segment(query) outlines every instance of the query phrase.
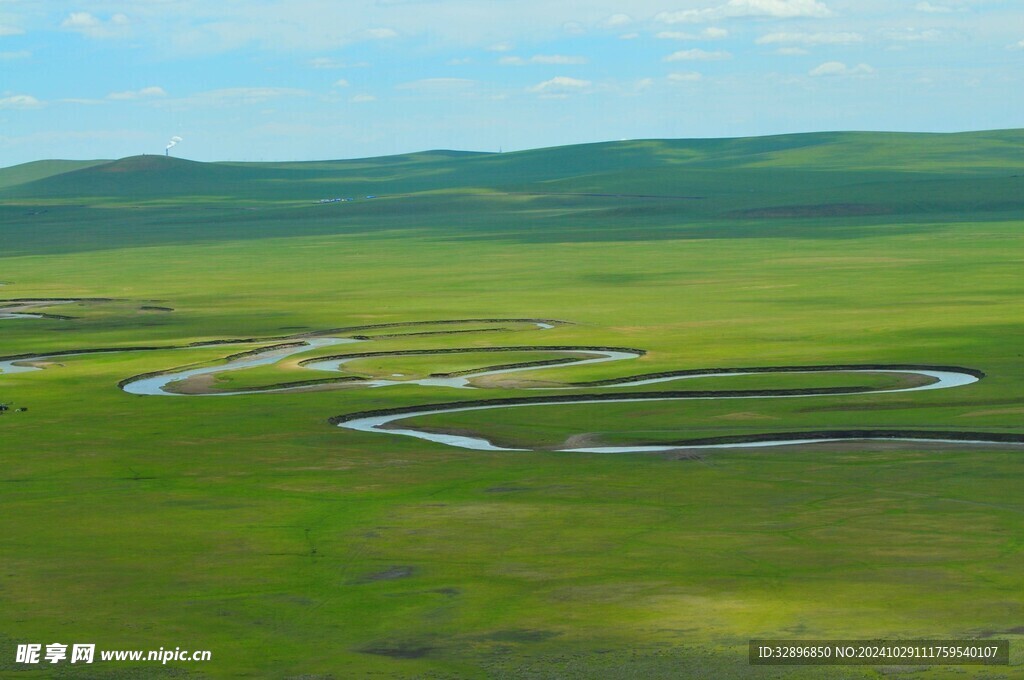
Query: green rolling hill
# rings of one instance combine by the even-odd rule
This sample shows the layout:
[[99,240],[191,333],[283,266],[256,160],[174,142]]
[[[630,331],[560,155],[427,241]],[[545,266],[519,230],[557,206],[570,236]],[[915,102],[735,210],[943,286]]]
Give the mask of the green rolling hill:
[[46,178],[98,165],[108,164],[109,160],[79,161],[57,160],[41,160],[0,169],[0,189],[33,182]]
[[[948,134],[841,132],[796,134],[756,138],[606,142],[499,154],[435,150],[380,158],[282,163],[197,162],[157,155],[139,156],[112,161],[44,161],[0,170],[0,220],[12,225],[30,217],[31,229],[7,228],[5,244],[13,252],[49,252],[131,245],[340,233],[428,231],[463,238],[539,241],[591,241],[796,235],[817,238],[844,238],[866,225],[897,221],[902,231],[934,228],[936,221],[1007,219],[1024,209],[1024,129]],[[352,197],[355,201],[321,206],[320,199]],[[133,207],[131,215],[95,209]],[[182,211],[197,211],[197,219],[180,220]]]
[[[691,173],[737,172],[736,181],[747,184],[753,176],[770,177],[767,172],[828,175],[827,185],[837,185],[881,175],[948,175],[981,177],[1024,170],[1024,129],[950,134],[890,133],[813,133],[754,138],[691,140],[644,140],[587,144],[499,154],[437,151],[358,160],[273,163],[200,163],[156,155],[131,157],[114,161],[47,161],[0,169],[0,197],[28,199],[67,196],[142,200],[181,196],[216,196],[241,199],[307,199],[333,189],[378,188],[381,192],[402,193],[456,188],[585,190],[614,192],[647,189],[654,194],[693,188],[705,192],[710,188]],[[722,190],[728,190],[729,179],[711,174]]]

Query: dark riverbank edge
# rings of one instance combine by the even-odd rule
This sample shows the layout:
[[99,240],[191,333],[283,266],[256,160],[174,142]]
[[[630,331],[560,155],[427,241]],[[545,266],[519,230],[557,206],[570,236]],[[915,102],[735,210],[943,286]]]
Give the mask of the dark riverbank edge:
[[[449,348],[383,351],[360,353],[350,353],[311,358],[299,362],[300,366],[316,362],[388,356],[404,356],[469,353],[513,352],[537,352],[541,351],[564,352],[585,352],[589,351],[608,352],[622,352],[631,353],[642,356],[647,354],[646,350],[632,348],[600,346],[504,346],[498,347]],[[557,361],[561,363],[561,359],[538,362],[528,362],[503,365],[499,368],[509,368],[519,366],[547,365],[547,361]],[[488,370],[493,367],[483,367],[472,371]],[[459,375],[457,373],[442,375]]]
[[570,383],[565,384],[570,387],[599,387],[641,380],[654,379],[666,377],[705,376],[711,377],[716,375],[742,372],[754,374],[759,373],[853,371],[867,371],[874,370],[915,372],[920,371],[941,371],[963,373],[979,379],[987,377],[983,371],[966,367],[910,364],[840,364],[814,366],[798,365],[767,367],[754,367],[691,369],[650,373],[597,381]]
[[[881,391],[877,388],[865,386],[851,387],[801,388],[770,390],[722,390],[627,392],[588,394],[568,394],[537,397],[515,397],[503,399],[486,399],[429,404],[358,412],[331,417],[327,421],[333,425],[362,418],[428,411],[442,411],[476,407],[494,407],[535,404],[539,405],[572,402],[580,403],[591,402],[636,400],[634,401],[709,398],[815,396],[844,394],[866,394]],[[850,370],[897,370],[911,372],[918,370],[961,372],[979,378],[984,377],[984,372],[974,369],[955,367],[868,364],[864,365],[804,366],[711,369],[711,375],[733,372],[770,373],[801,372],[805,371],[822,372]],[[682,375],[705,375],[703,369],[678,372],[668,372],[617,379],[613,382],[601,382],[605,385],[655,377]],[[593,386],[588,383],[574,383],[572,387]]]
[[840,430],[821,430],[740,435],[673,441],[656,444],[667,446],[676,446],[681,448],[748,443],[767,442],[778,440],[839,439],[911,439],[925,442],[932,440],[979,441],[997,443],[1024,444],[1024,434],[994,432],[924,430],[886,429],[844,429]]
[[[229,355],[219,360],[225,362],[274,351],[307,345],[306,340],[318,337],[330,337],[351,331],[380,328],[411,327],[427,325],[451,325],[467,323],[527,323],[559,325],[567,325],[571,322],[551,319],[446,319],[445,320],[401,322],[356,326],[323,331],[312,331],[298,334],[260,338],[227,339],[195,342],[179,346],[151,347],[111,348],[60,351],[55,353],[0,356],[0,360],[14,361],[72,355],[136,351],[173,350],[235,344],[247,344],[292,340]],[[357,382],[365,379],[359,378],[331,378],[299,381],[246,389],[249,391],[267,391],[334,383]],[[140,380],[178,372],[184,368],[180,366],[131,376],[118,382],[117,386],[122,389],[128,384]],[[431,331],[430,335],[470,333],[471,331]],[[313,361],[331,360],[335,357],[316,357],[299,362],[300,366]],[[364,336],[347,335],[352,339],[369,340],[377,339]],[[479,351],[504,351],[500,348],[484,348]],[[381,352],[376,355],[388,355],[394,352]],[[381,338],[401,336],[378,336]],[[418,353],[414,350],[407,352]]]

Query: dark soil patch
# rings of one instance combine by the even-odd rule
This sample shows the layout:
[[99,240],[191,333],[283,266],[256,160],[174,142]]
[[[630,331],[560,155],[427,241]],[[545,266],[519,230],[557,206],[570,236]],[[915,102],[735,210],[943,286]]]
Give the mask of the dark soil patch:
[[462,593],[461,589],[450,587],[427,590],[418,590],[390,593],[383,594],[384,597],[393,598],[401,598],[425,595],[438,595],[447,598],[459,597]]
[[977,636],[984,639],[1008,635],[1024,635],[1024,626],[1019,626],[1003,630],[985,630],[978,633]]
[[361,653],[400,659],[418,659],[426,656],[436,648],[422,643],[414,642],[383,642],[369,645],[358,650]]
[[705,462],[704,455],[690,452],[667,451],[662,455],[670,460],[698,462]]
[[559,632],[553,631],[530,629],[513,629],[509,630],[498,631],[482,636],[478,639],[501,642],[530,643],[542,642],[561,635]]
[[410,566],[391,566],[384,570],[364,575],[353,581],[354,584],[362,584],[383,581],[389,581],[412,577],[417,573],[417,568]]

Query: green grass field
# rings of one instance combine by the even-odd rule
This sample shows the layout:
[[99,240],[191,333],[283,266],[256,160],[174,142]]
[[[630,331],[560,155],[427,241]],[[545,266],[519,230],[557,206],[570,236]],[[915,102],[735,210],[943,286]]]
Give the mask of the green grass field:
[[[179,678],[818,678],[821,668],[753,668],[746,663],[749,638],[1011,638],[1013,668],[834,668],[827,677],[1013,678],[1024,663],[1024,514],[1022,446],[860,442],[673,455],[469,451],[404,437],[339,429],[327,418],[352,412],[531,393],[511,385],[474,392],[417,385],[215,397],[138,397],[116,387],[127,377],[217,359],[271,342],[182,350],[171,347],[216,340],[272,338],[344,327],[453,319],[559,319],[572,323],[541,331],[524,324],[475,323],[357,331],[379,338],[343,351],[546,346],[614,346],[647,350],[640,359],[516,374],[517,379],[580,383],[661,371],[718,367],[854,364],[926,364],[970,367],[987,375],[975,385],[929,392],[803,398],[547,406],[444,414],[417,419],[423,427],[477,432],[504,443],[545,449],[582,434],[613,445],[831,428],[1023,432],[1024,130],[946,135],[831,133],[753,139],[621,142],[501,154],[423,153],[391,158],[312,163],[202,164],[154,155],[109,162],[43,162],[0,171],[0,298],[112,298],[44,309],[73,319],[0,319],[0,357],[93,348],[168,348],[55,358],[46,370],[0,376],[0,460],[0,677]],[[209,649],[211,662],[26,666],[13,659],[17,643],[95,643],[98,649]],[[366,358],[348,367],[362,376],[427,374],[558,357],[552,353],[473,353]],[[897,377],[825,374],[700,378],[693,390],[895,385]],[[222,375],[217,388],[250,387],[320,377],[291,361]],[[473,332],[398,336],[420,330]]]

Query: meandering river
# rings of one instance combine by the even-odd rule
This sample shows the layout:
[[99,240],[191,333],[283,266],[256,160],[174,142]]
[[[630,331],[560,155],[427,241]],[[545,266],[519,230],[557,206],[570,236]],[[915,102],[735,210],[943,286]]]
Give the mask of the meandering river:
[[[580,404],[702,400],[833,397],[949,389],[972,385],[984,375],[978,371],[957,367],[868,365],[864,366],[809,366],[692,370],[643,375],[591,383],[541,385],[526,383],[517,388],[551,395],[447,403],[341,415],[330,420],[339,427],[357,431],[404,436],[461,448],[483,451],[515,451],[528,450],[498,446],[482,436],[431,431],[397,424],[401,421],[428,415],[471,411]],[[565,354],[565,359],[492,366],[453,375],[437,375],[421,378],[399,379],[347,377],[353,387],[376,389],[399,385],[466,390],[481,389],[473,381],[485,377],[638,359],[645,351],[627,348],[560,346],[521,346],[356,353],[299,360],[298,366],[316,372],[344,373],[348,363],[366,357],[486,352],[536,352]],[[237,354],[216,365],[185,367],[126,379],[119,384],[126,393],[143,396],[234,396],[258,393],[299,391],[310,387],[305,383],[228,391],[211,389],[175,390],[175,386],[200,377],[273,364],[312,350],[372,341],[365,337],[342,337],[339,333],[331,335],[305,335],[277,339],[279,344]],[[863,387],[733,391],[641,392],[622,393],[622,389],[711,377],[726,378],[768,373],[806,374],[829,373],[864,374],[893,374],[924,379],[908,386],[884,389]],[[976,433],[955,433],[861,430],[814,433],[803,436],[756,436],[753,441],[705,442],[579,447],[559,450],[594,453],[628,453],[653,452],[687,448],[750,448],[859,439],[964,443],[1016,443],[1015,435],[987,435]],[[11,374],[37,370],[58,358],[116,351],[207,348],[245,342],[232,341],[175,348],[117,348],[0,358],[0,373]],[[491,319],[491,323],[529,322],[539,331],[554,329],[560,323],[551,320]],[[566,390],[599,388],[602,392],[576,395],[564,394]],[[436,325],[440,322],[411,322],[384,326]],[[0,318],[23,317],[22,309]]]

